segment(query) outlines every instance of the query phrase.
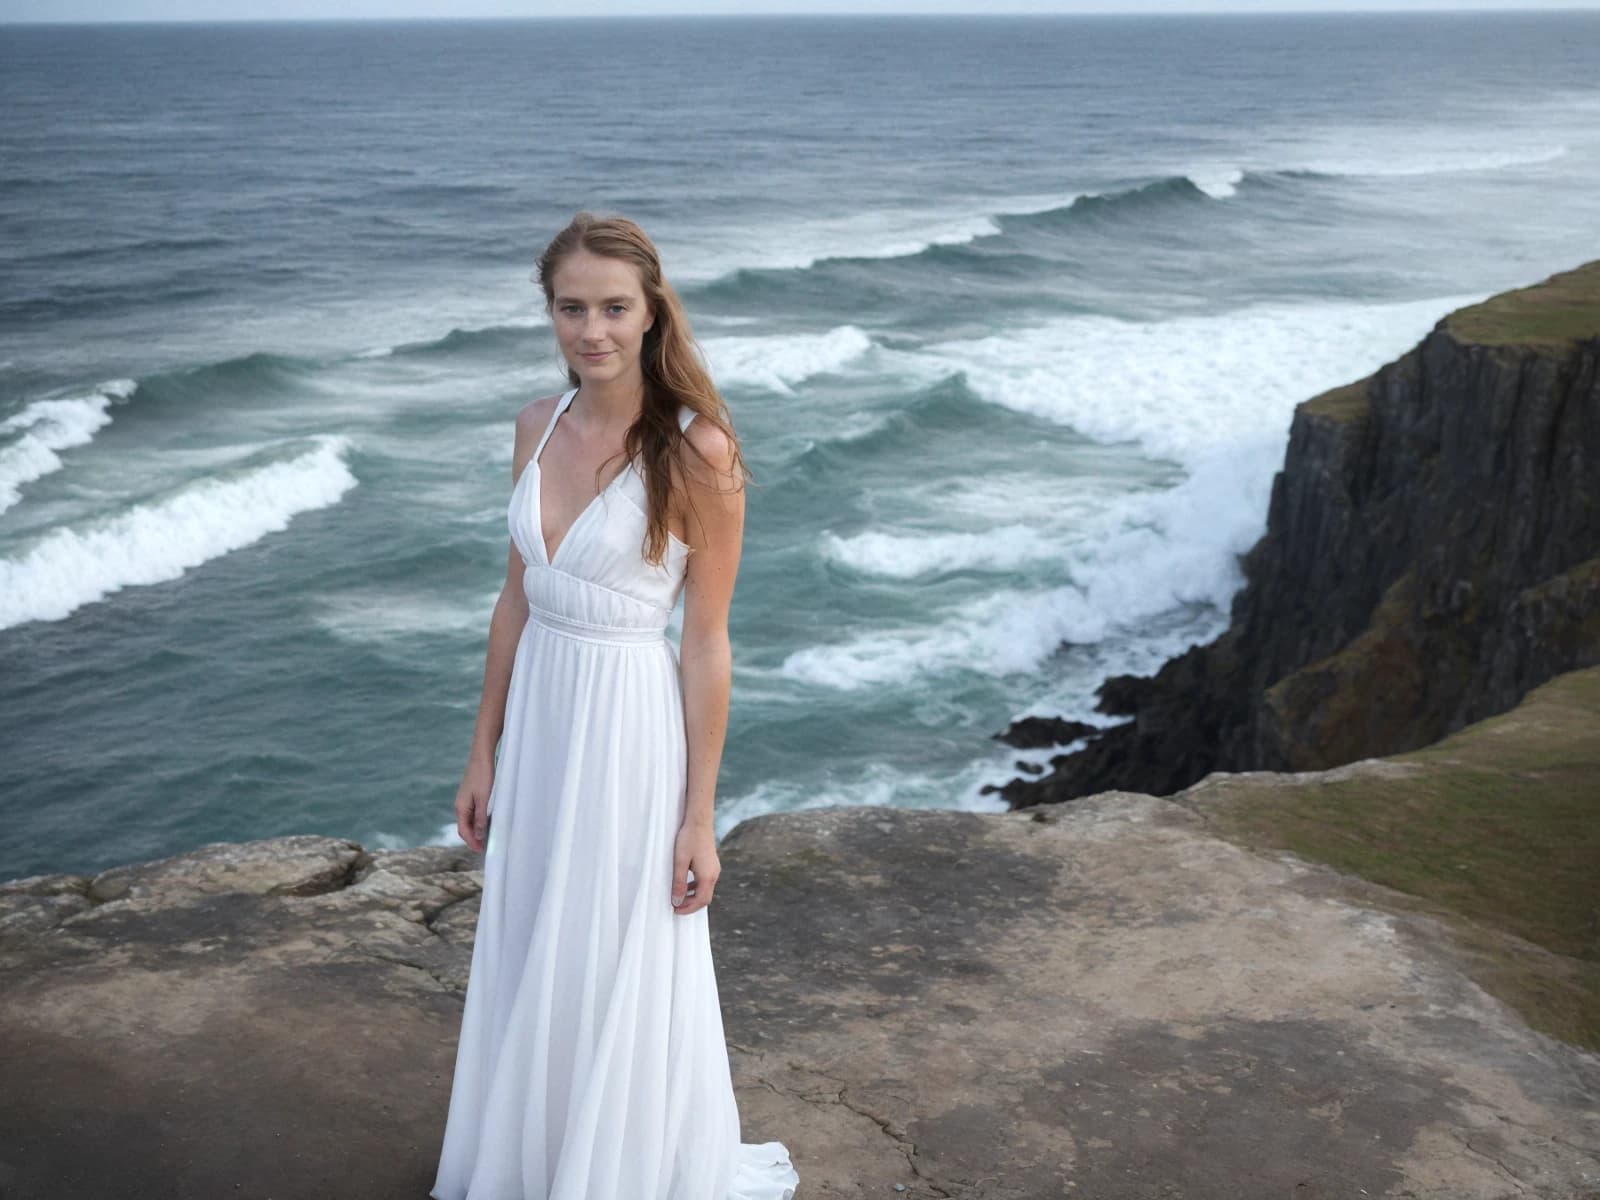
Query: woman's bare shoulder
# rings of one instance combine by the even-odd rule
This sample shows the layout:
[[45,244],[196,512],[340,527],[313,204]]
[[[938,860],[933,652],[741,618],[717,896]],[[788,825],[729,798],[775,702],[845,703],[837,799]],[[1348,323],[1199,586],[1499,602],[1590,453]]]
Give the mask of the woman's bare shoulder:
[[723,428],[710,421],[696,419],[688,424],[683,435],[697,453],[684,454],[684,463],[696,485],[718,491],[736,490],[739,482],[734,477],[734,441]]
[[518,434],[524,433],[531,429],[535,432],[535,436],[542,431],[544,424],[548,422],[554,411],[554,406],[561,400],[558,393],[531,401],[522,408],[517,415]]
[[560,398],[559,394],[540,398],[526,404],[517,414],[515,424],[513,466],[513,478],[519,477],[526,462],[531,457],[544,428],[549,421]]

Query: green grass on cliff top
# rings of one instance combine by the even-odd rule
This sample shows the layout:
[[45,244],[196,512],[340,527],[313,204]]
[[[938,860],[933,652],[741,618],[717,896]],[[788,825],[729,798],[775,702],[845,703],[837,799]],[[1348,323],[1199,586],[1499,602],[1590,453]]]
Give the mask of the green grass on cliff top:
[[[1582,340],[1600,338],[1600,259],[1527,287],[1500,293],[1478,304],[1456,310],[1444,319],[1445,327],[1460,341],[1485,345],[1514,345],[1557,350]],[[1340,421],[1356,420],[1368,413],[1368,378],[1328,390],[1303,402],[1300,407],[1310,413]]]
[[1510,344],[1547,347],[1562,346],[1580,340],[1600,337],[1600,259],[1566,272],[1558,273],[1537,284],[1493,296],[1479,304],[1458,310],[1445,318],[1446,327],[1461,341],[1493,345]]
[[1423,770],[1283,786],[1283,777],[1246,775],[1222,780],[1192,801],[1217,832],[1246,844],[1281,848],[1404,893],[1453,929],[1475,980],[1520,1011],[1533,1027],[1587,1048],[1600,1049],[1600,667],[1561,675],[1529,693],[1515,709],[1472,725],[1428,747],[1383,760],[1417,765]]
[[1299,407],[1312,413],[1342,421],[1347,421],[1364,416],[1369,410],[1368,386],[1370,379],[1363,380],[1331,389],[1302,403]]

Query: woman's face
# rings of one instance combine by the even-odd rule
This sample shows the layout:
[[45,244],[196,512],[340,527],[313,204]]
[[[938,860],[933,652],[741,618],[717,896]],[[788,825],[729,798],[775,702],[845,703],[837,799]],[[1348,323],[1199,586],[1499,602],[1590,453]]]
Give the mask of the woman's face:
[[646,303],[636,268],[622,259],[600,256],[582,248],[568,256],[554,272],[551,315],[563,356],[584,384],[642,378],[640,360],[644,333],[653,326],[654,316]]

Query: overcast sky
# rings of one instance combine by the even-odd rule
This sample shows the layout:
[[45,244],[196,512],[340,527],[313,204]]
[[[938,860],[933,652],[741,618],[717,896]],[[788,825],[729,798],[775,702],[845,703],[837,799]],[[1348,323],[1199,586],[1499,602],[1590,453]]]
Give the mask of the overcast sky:
[[1489,10],[1576,9],[1600,12],[1600,0],[1369,0],[457,0],[227,0],[0,0],[0,22],[35,21],[77,21],[370,18],[597,16],[756,13],[1106,13],[1139,14],[1213,12],[1269,13],[1276,12]]

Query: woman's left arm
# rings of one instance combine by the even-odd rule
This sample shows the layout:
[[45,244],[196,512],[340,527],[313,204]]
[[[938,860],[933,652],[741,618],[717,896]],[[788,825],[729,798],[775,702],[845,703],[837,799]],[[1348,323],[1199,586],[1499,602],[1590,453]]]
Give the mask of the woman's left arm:
[[[725,741],[733,668],[727,621],[742,548],[745,502],[744,482],[734,471],[731,441],[726,434],[712,423],[696,421],[687,426],[686,437],[707,461],[702,463],[692,451],[685,454],[683,476],[690,499],[685,511],[686,541],[693,549],[686,564],[684,617],[679,660],[684,702],[688,762],[685,813],[676,841],[672,901],[679,915],[686,915],[708,905],[720,870],[713,826],[715,790]],[[691,868],[695,877],[691,886],[686,875]]]

